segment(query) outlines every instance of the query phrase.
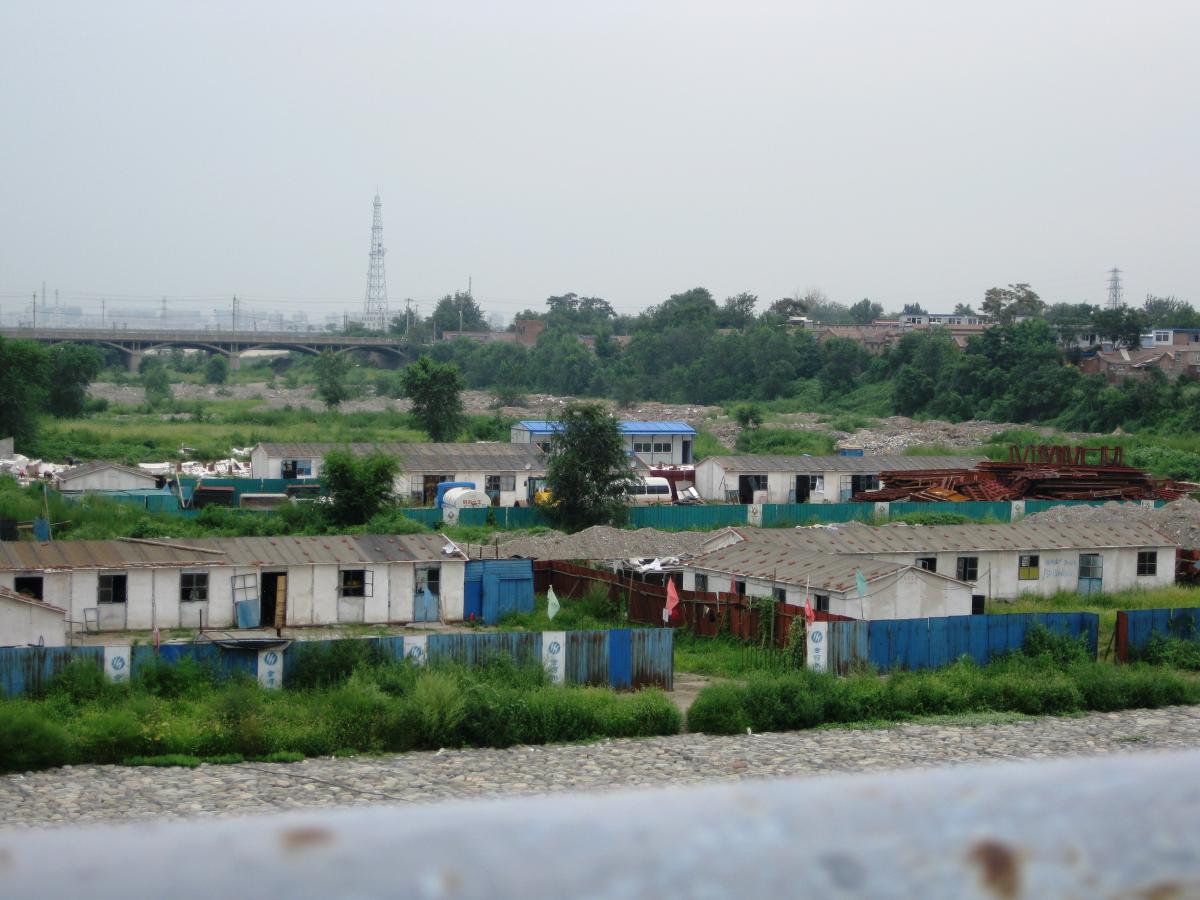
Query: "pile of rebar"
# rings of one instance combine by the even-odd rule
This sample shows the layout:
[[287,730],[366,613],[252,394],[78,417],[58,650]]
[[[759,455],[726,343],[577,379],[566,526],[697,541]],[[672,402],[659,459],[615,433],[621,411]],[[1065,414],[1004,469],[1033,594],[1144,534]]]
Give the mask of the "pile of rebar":
[[881,488],[854,494],[852,499],[857,502],[902,501],[1007,501],[1025,499],[1069,500],[1107,500],[1178,499],[1185,493],[1172,482],[1152,478],[1143,470],[1123,465],[1121,448],[1014,447],[1008,462],[984,461],[972,469],[942,469],[880,472]]

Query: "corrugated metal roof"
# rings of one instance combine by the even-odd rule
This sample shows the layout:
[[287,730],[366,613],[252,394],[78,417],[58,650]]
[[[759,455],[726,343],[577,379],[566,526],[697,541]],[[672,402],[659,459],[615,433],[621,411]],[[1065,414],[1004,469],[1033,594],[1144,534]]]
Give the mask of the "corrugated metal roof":
[[[619,427],[622,434],[646,434],[650,435],[669,434],[678,434],[695,435],[696,431],[684,421],[636,421],[628,420],[619,422]],[[536,434],[551,434],[560,429],[560,423],[552,420],[521,420],[517,426]]]
[[[414,561],[435,561],[466,558],[447,537],[433,534],[410,535],[296,536],[190,539],[171,539],[156,542],[133,540],[27,542],[0,542],[0,571],[24,571],[65,569],[112,569],[222,565],[253,567],[323,564],[342,565]],[[442,547],[455,546],[455,555],[442,554]]]
[[982,456],[912,456],[880,454],[859,456],[753,455],[716,456],[710,458],[713,463],[720,465],[726,472],[735,473],[803,472],[808,473],[836,472],[876,474],[882,471],[906,471],[926,469],[970,469],[987,459]]
[[803,552],[778,541],[746,541],[707,553],[686,562],[684,566],[743,576],[767,579],[776,583],[803,586],[807,584],[813,589],[840,592],[853,591],[856,585],[855,572],[860,569],[867,582],[914,567],[898,563],[833,555],[826,553]]
[[107,461],[98,460],[81,464],[59,474],[58,481],[66,481],[102,470],[112,469],[153,482],[157,482],[157,476],[147,471]]
[[401,442],[336,444],[332,443],[264,443],[257,445],[272,458],[322,458],[329,453],[338,450],[347,450],[356,455],[365,455],[377,451],[397,458],[402,471],[432,472],[457,472],[481,470],[490,473],[544,470],[547,456],[533,444],[491,443],[405,443]]
[[[906,526],[902,525],[874,526],[852,523],[833,526],[815,526],[799,527],[787,532],[797,549],[814,552],[861,554],[903,552],[981,551],[1023,551],[1153,547],[1176,546],[1169,538],[1144,523],[1039,523],[1020,522],[1007,525]],[[740,531],[751,543],[763,540],[763,536],[747,529]]]

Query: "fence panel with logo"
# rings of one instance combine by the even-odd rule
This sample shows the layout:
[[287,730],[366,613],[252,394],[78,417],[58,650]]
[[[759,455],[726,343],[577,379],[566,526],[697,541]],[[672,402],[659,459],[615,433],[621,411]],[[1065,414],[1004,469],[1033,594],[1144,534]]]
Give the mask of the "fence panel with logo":
[[[592,685],[628,690],[654,685],[670,690],[673,684],[673,631],[669,628],[635,628],[606,631],[570,632],[482,632],[412,634],[358,639],[369,646],[375,659],[407,659],[415,665],[450,663],[476,667],[499,655],[521,663],[548,664],[553,683]],[[222,646],[211,643],[165,643],[157,650],[151,646],[93,646],[70,648],[0,648],[0,688],[3,696],[45,693],[55,676],[74,659],[85,659],[114,682],[130,681],[149,665],[174,665],[188,659],[225,677],[247,677],[267,688],[285,687],[301,653],[326,649],[340,641],[286,641],[270,646]]]

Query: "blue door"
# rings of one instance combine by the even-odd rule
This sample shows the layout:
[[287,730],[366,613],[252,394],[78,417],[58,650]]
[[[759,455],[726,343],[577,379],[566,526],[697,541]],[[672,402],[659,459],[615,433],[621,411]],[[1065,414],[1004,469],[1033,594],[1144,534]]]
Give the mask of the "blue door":
[[425,587],[415,593],[414,598],[414,610],[413,621],[418,622],[438,621],[440,617],[438,596]]
[[464,609],[464,620],[471,621],[473,616],[475,621],[483,620],[483,582],[479,581],[466,581],[465,586]]
[[1083,595],[1097,594],[1102,592],[1103,574],[1103,554],[1081,554],[1079,559],[1078,583],[1077,588],[1079,593]]

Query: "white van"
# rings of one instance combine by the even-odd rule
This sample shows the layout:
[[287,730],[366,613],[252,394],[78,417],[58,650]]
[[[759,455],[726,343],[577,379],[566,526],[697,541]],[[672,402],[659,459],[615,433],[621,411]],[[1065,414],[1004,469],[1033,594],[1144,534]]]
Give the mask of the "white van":
[[627,495],[629,504],[637,506],[644,505],[669,504],[673,502],[671,485],[668,479],[663,477],[649,476],[640,478],[631,488]]

